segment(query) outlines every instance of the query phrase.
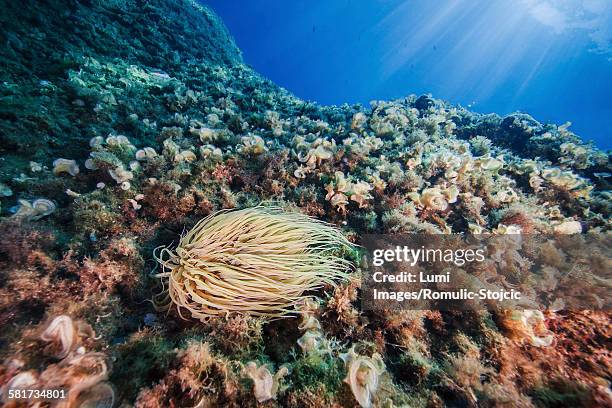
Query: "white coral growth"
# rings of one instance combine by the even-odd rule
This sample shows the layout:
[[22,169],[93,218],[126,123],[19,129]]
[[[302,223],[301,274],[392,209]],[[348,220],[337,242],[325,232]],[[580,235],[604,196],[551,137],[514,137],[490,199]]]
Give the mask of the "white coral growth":
[[385,366],[380,355],[376,353],[371,357],[361,356],[356,353],[353,346],[348,352],[340,355],[347,367],[347,375],[344,381],[349,385],[354,396],[361,407],[366,408],[372,407],[372,399],[379,387],[380,380],[380,376],[385,370]]
[[253,389],[255,397],[259,403],[272,399],[275,399],[279,388],[280,380],[289,373],[287,367],[283,366],[273,376],[265,365],[257,366],[256,362],[250,362],[246,365],[245,370],[246,374],[253,380],[254,384]]
[[241,139],[242,144],[238,146],[237,150],[241,153],[247,155],[260,155],[268,151],[268,148],[265,143],[264,139],[257,135],[250,134],[247,136],[243,136]]
[[66,173],[74,177],[79,173],[79,167],[75,160],[71,160],[62,158],[58,158],[53,163],[53,171],[55,175],[59,175],[63,173]]
[[355,182],[349,181],[341,171],[336,171],[334,177],[336,178],[326,186],[326,200],[328,200],[333,207],[337,207],[342,212],[346,212],[346,206],[349,202],[349,198],[358,204],[359,208],[364,208],[368,206],[368,201],[374,197],[369,193],[373,188],[369,183],[359,180]]
[[311,299],[306,299],[300,306],[300,310],[302,313],[302,322],[297,328],[304,333],[297,341],[298,345],[304,354],[318,354],[331,353],[331,348],[329,342],[325,337],[319,321],[314,315],[319,306],[317,302]]
[[13,216],[17,219],[24,219],[30,221],[36,221],[53,213],[56,209],[55,203],[50,200],[42,198],[41,198],[31,201],[21,199],[19,200],[17,210]]
[[436,211],[445,211],[451,203],[456,203],[459,192],[456,186],[453,185],[445,189],[438,188],[440,187],[425,188],[420,195],[417,193],[412,193],[411,197],[415,203],[419,204],[424,208]]
[[90,326],[83,322],[77,321],[73,321],[68,315],[59,315],[52,319],[40,336],[41,340],[54,344],[58,350],[54,357],[61,358],[65,358],[68,354],[76,349],[80,341],[80,337],[95,337],[95,334]]
[[551,345],[554,339],[553,333],[548,330],[544,324],[545,318],[542,312],[538,310],[523,310],[516,312],[525,332],[534,346],[539,347],[547,347]]

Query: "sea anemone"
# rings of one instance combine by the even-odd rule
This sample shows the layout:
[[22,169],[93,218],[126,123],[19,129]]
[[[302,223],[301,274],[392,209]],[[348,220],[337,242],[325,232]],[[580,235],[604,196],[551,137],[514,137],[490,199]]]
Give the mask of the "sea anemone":
[[168,288],[154,298],[155,306],[166,311],[175,304],[180,316],[184,308],[190,312],[192,317],[205,321],[211,317],[237,313],[263,317],[280,317],[294,311],[294,307],[306,298],[305,292],[319,288],[324,284],[334,284],[339,280],[345,278],[352,264],[338,255],[338,250],[352,246],[339,230],[330,225],[302,214],[285,212],[276,207],[259,206],[240,210],[222,210],[203,219],[181,238],[179,244],[174,250],[164,247],[157,248],[154,255],[164,270],[156,276],[167,282]]

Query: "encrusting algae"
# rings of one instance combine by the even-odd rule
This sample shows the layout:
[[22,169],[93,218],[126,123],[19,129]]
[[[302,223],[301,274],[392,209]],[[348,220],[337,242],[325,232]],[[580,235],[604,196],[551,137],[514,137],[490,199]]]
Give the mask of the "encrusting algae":
[[330,225],[298,213],[283,212],[280,208],[260,206],[236,211],[220,211],[203,219],[181,238],[175,249],[159,248],[156,257],[164,271],[155,276],[163,279],[169,288],[155,299],[155,303],[161,310],[175,305],[180,313],[184,310],[191,312],[191,317],[205,321],[210,317],[227,315],[235,312],[264,317],[279,317],[292,312],[292,308],[305,299],[304,293],[320,288],[324,284],[334,285],[337,281],[346,277],[351,263],[336,255],[341,248],[353,246],[339,230]]

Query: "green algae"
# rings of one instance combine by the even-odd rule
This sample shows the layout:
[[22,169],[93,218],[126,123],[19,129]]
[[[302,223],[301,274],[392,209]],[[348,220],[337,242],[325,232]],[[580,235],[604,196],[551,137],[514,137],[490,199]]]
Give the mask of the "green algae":
[[310,354],[297,359],[291,365],[291,371],[288,379],[289,379],[293,389],[297,391],[310,390],[318,393],[322,391],[327,399],[332,399],[339,391],[343,386],[343,379],[346,376],[342,361],[329,355],[319,354]]
[[134,400],[141,388],[153,385],[164,377],[176,355],[176,350],[174,344],[166,339],[162,336],[151,333],[149,336],[142,338],[132,340],[128,339],[125,343],[119,345],[114,354],[115,365],[110,379],[112,383],[116,385],[120,394],[128,400]]
[[590,400],[588,391],[583,387],[561,381],[548,387],[537,388],[532,391],[532,395],[535,402],[538,407],[553,408],[558,407],[585,406],[594,402]]

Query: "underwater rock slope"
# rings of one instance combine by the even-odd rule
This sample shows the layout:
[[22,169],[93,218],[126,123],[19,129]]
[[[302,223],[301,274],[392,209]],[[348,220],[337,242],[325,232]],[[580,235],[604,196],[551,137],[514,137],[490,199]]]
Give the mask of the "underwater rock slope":
[[[190,1],[1,1],[0,140],[0,400],[8,407],[28,404],[7,400],[7,389],[16,387],[63,388],[69,392],[64,407],[88,404],[147,407],[242,406],[408,406],[413,407],[472,406],[610,406],[611,365],[609,352],[610,314],[596,311],[518,312],[360,311],[360,251],[350,247],[335,255],[352,262],[357,270],[338,287],[328,284],[297,306],[301,318],[271,321],[242,314],[228,314],[225,318],[181,319],[174,308],[162,313],[148,300],[160,291],[153,249],[176,241],[181,233],[221,208],[251,208],[266,200],[338,226],[349,240],[359,244],[364,233],[568,233],[610,231],[610,156],[572,134],[567,125],[542,124],[525,114],[481,115],[428,96],[411,96],[395,101],[375,101],[368,108],[358,105],[324,106],[301,100],[257,74],[242,62],[240,52],[217,17],[208,9]],[[607,268],[606,259],[594,256],[593,262]],[[551,260],[550,277],[559,272]]]
[[[106,84],[79,86],[77,74],[86,57],[91,57],[101,62],[120,61],[126,65],[144,66],[171,74],[181,70],[186,61],[206,61],[213,64],[241,64],[241,55],[220,20],[209,10],[194,3],[149,1],[53,1],[2,1],[0,41],[3,45],[0,50],[2,93],[2,119],[1,138],[3,153],[18,152],[22,155],[33,154],[33,150],[45,148],[61,151],[75,142],[82,149],[83,133],[91,122],[103,123],[87,114],[100,102],[114,106],[112,117],[105,120],[109,126],[116,126],[124,112],[123,104],[113,99],[111,90],[105,89]],[[111,74],[100,71],[101,76]]]

